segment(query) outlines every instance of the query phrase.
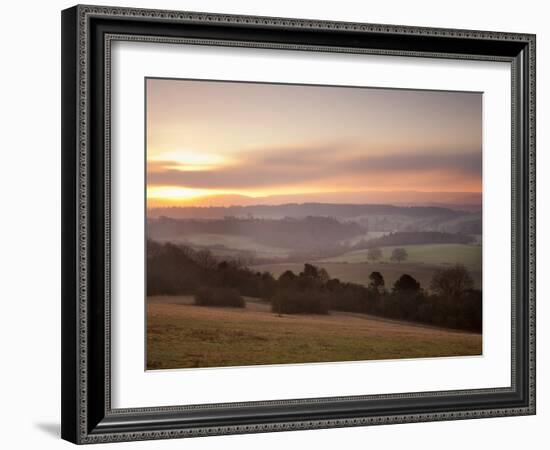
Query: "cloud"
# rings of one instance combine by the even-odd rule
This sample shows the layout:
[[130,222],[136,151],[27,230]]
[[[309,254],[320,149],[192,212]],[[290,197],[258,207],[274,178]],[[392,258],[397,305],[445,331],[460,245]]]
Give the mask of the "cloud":
[[160,161],[148,162],[147,181],[149,185],[160,185],[183,186],[190,188],[236,190],[273,188],[296,185],[312,185],[323,186],[336,180],[347,180],[354,183],[365,183],[376,178],[388,181],[411,178],[416,175],[420,178],[429,173],[437,173],[438,179],[444,181],[447,173],[449,181],[455,183],[461,179],[470,180],[481,179],[482,157],[480,150],[468,150],[452,153],[434,150],[422,152],[396,152],[385,154],[370,155],[355,148],[345,150],[337,144],[335,145],[272,149],[240,153],[242,159],[230,164],[224,164],[199,171],[183,171],[177,169],[179,162],[169,161]]
[[370,157],[360,158],[349,162],[349,170],[372,172],[412,172],[417,171],[422,172],[439,170],[452,172],[472,176],[481,176],[482,166],[482,155],[480,150],[451,153],[441,153],[435,152],[415,154],[399,154],[379,155]]

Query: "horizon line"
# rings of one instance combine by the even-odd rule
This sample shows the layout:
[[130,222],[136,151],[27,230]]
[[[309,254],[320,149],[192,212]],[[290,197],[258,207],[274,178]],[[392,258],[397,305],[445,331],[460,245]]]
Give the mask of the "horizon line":
[[436,205],[459,206],[469,206],[473,207],[482,206],[482,202],[470,203],[457,203],[435,202],[420,202],[416,203],[412,202],[394,203],[350,203],[316,202],[312,201],[310,202],[290,202],[275,204],[260,203],[256,204],[240,205],[236,204],[230,205],[183,205],[151,206],[147,206],[147,210],[160,209],[185,209],[194,208],[198,209],[221,208],[246,208],[262,206],[274,207],[283,206],[323,205],[344,206],[384,206],[407,207],[444,207]]

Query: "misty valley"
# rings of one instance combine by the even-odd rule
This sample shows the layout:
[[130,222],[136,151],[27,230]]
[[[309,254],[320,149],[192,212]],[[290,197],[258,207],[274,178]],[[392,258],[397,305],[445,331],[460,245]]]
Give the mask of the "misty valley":
[[481,351],[482,308],[481,279],[481,213],[480,209],[437,206],[413,206],[308,203],[300,204],[216,207],[150,208],[147,223],[148,369],[201,367],[467,355],[479,355]]

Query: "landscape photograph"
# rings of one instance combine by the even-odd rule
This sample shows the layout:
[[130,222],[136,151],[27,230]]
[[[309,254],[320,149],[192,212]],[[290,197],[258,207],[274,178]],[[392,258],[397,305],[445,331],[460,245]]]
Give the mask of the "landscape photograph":
[[146,370],[151,370],[473,356],[482,356],[482,93],[469,92],[180,79],[146,78],[146,195]]

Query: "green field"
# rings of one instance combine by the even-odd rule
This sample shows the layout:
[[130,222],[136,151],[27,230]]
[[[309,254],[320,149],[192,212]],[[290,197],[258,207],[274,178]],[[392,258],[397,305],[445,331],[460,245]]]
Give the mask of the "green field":
[[[311,263],[326,270],[331,278],[337,278],[341,281],[369,285],[369,275],[374,271],[380,272],[385,279],[386,287],[390,288],[399,277],[406,273],[418,280],[423,288],[428,289],[435,270],[443,269],[457,263],[465,265],[472,276],[476,288],[480,289],[482,285],[481,265],[482,261],[481,246],[477,245],[451,244],[430,244],[428,245],[419,245],[399,246],[406,249],[408,254],[407,260],[403,262],[394,262],[390,259],[392,250],[398,246],[381,247],[383,258],[375,262],[369,261],[367,257],[367,250],[359,250],[347,252],[341,255],[317,261],[308,261]],[[254,270],[270,272],[276,277],[288,270],[297,274],[303,270],[303,263],[273,263],[253,266]]]
[[147,305],[147,369],[237,366],[252,365],[410,358],[477,355],[481,354],[481,335],[449,330],[378,318],[361,314],[333,312],[329,315],[278,315],[271,312],[268,303],[247,298],[247,307],[243,309],[203,307],[193,305],[190,296],[149,297]]
[[[408,254],[407,263],[415,263],[439,265],[463,264],[471,270],[481,270],[481,263],[482,247],[478,245],[454,244],[428,244],[424,245],[414,245],[381,247],[383,257],[379,262],[391,262],[391,254],[394,248],[404,248]],[[341,255],[323,260],[325,262],[342,262],[355,263],[368,261],[367,254],[368,250],[356,250],[345,253]]]

